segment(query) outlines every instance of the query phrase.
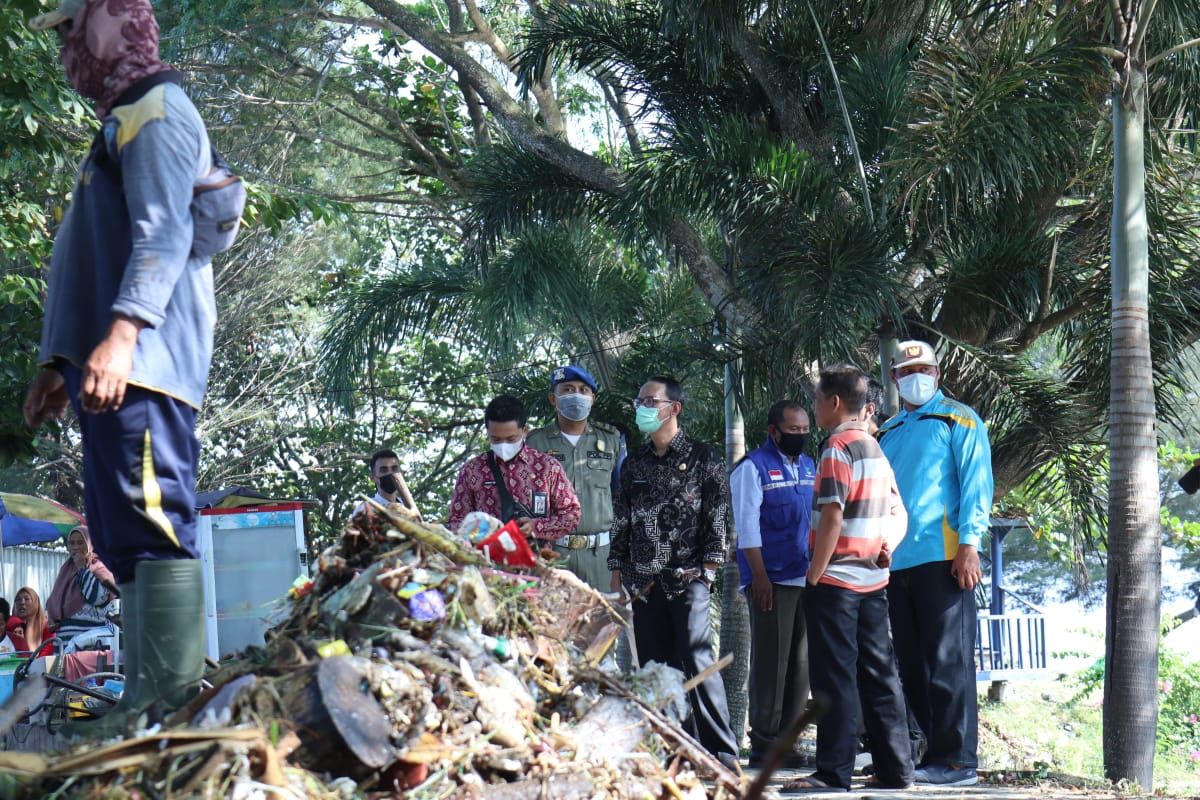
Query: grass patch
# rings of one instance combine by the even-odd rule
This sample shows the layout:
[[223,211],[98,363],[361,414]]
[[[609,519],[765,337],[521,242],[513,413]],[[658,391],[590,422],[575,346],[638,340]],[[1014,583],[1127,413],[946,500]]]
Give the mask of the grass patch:
[[[1011,682],[1004,703],[980,702],[980,768],[992,773],[995,781],[1001,783],[1036,783],[1044,781],[1075,788],[1112,788],[1104,780],[1102,740],[1102,695],[1098,689],[1080,696],[1080,684],[1072,678],[1049,682]],[[1200,761],[1192,761],[1188,753],[1160,754],[1156,757],[1155,772],[1156,791],[1173,796],[1195,796],[1200,790]]]

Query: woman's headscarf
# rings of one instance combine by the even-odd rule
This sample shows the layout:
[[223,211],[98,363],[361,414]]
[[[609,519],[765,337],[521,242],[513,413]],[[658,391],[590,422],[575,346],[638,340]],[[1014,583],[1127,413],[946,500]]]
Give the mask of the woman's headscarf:
[[159,57],[159,29],[149,0],[88,0],[73,20],[69,30],[64,31],[61,60],[69,81],[79,93],[95,102],[95,111],[100,118],[107,116],[114,103],[126,89],[142,78],[170,69]]
[[16,593],[28,592],[31,607],[22,618],[25,626],[25,634],[24,639],[27,645],[24,649],[31,651],[40,649],[49,627],[47,617],[38,594],[32,587],[23,587]]
[[103,583],[110,584],[114,583],[112,574],[93,550],[87,526],[77,526],[68,533],[67,538],[77,532],[82,535],[87,551],[86,567],[76,567],[70,555],[60,569],[46,604],[46,611],[51,621],[56,624],[75,615],[87,603],[76,575],[82,570],[90,571]]

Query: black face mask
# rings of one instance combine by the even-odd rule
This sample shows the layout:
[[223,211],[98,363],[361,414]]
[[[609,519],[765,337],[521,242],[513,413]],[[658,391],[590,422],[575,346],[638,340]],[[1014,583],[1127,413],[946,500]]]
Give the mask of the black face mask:
[[780,433],[779,436],[778,446],[781,452],[792,458],[798,457],[807,451],[811,437],[811,433],[800,433],[796,434],[786,433]]
[[379,478],[379,485],[381,492],[385,494],[393,495],[399,490],[399,484],[394,474],[389,473]]

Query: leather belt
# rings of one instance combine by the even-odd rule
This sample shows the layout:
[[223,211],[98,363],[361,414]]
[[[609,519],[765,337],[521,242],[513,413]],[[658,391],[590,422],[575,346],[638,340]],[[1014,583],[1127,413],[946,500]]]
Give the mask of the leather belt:
[[607,546],[612,538],[609,530],[592,534],[572,534],[559,541],[556,546],[562,547],[573,550]]

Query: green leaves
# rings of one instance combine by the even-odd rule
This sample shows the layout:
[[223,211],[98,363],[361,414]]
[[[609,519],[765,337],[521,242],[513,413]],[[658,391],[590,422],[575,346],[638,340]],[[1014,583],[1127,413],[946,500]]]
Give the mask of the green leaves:
[[910,111],[898,139],[892,172],[893,189],[914,227],[925,223],[947,228],[954,215],[963,210],[980,210],[1005,199],[1031,200],[1041,188],[1063,186],[1087,152],[1087,132],[1104,97],[1106,64],[1097,50],[1066,22],[1048,25],[1036,3],[1024,9],[1012,8],[980,31],[950,25],[930,33],[939,38],[927,43],[914,66],[909,101]]

